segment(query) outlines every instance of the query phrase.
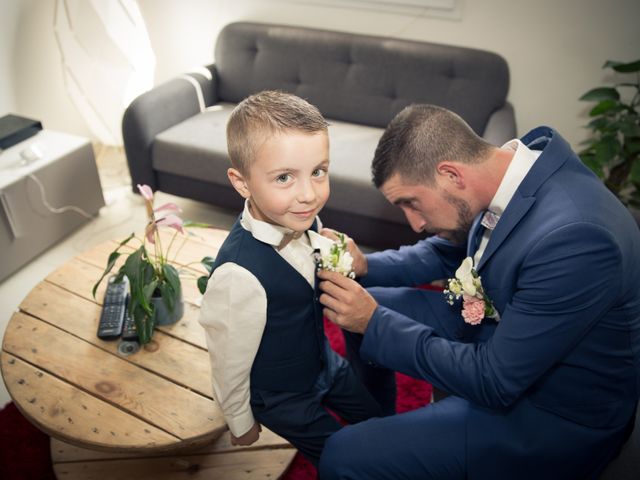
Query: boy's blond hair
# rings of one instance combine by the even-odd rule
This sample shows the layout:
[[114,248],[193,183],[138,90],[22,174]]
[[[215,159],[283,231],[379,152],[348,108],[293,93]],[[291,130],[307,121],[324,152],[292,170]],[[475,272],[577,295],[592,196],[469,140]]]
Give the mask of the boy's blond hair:
[[246,98],[236,106],[229,118],[226,131],[228,152],[232,166],[238,170],[243,176],[248,176],[249,168],[255,157],[257,150],[264,141],[271,136],[287,131],[295,131],[309,133],[328,132],[328,124],[318,109],[300,97],[288,93],[277,91],[263,91]]

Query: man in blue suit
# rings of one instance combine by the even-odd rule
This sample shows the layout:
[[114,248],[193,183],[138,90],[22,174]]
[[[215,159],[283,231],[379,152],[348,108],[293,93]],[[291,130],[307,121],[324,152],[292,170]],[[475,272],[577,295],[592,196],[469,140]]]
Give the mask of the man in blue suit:
[[[434,235],[407,248],[364,255],[353,244],[354,267],[360,283],[330,272],[320,272],[326,316],[346,330],[363,334],[359,355],[371,365],[380,366],[426,380],[452,395],[436,403],[405,414],[371,420],[339,430],[327,443],[320,464],[321,479],[595,479],[630,434],[640,390],[640,229],[626,209],[580,161],[557,131],[543,126],[499,148],[482,141],[457,114],[435,106],[417,105],[405,108],[389,125],[379,143],[372,166],[374,182],[390,202],[401,207],[414,230]],[[466,256],[470,256],[488,300],[497,312],[496,318],[474,318],[468,305],[448,304],[442,293],[413,288],[433,280],[452,278]]]

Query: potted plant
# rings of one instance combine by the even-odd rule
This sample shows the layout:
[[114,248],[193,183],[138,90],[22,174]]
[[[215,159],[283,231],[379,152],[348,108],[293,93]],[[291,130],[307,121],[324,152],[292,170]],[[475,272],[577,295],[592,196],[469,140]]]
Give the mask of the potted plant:
[[205,256],[200,262],[202,266],[206,269],[207,273],[208,274],[198,277],[197,282],[197,286],[200,293],[204,295],[207,285],[210,276],[213,269],[213,266],[215,262],[215,257],[209,256]]
[[591,89],[579,98],[583,101],[596,101],[596,105],[590,110],[589,115],[592,119],[587,126],[591,131],[591,137],[584,142],[586,146],[579,154],[583,162],[601,178],[609,189],[630,209],[639,209],[640,202],[640,60],[628,63],[607,61],[602,68],[614,70],[616,78],[622,78],[620,74],[632,77],[611,85]]
[[[130,286],[130,294],[128,307],[134,319],[139,342],[144,345],[151,340],[156,324],[167,324],[176,322],[181,318],[183,311],[181,285],[178,270],[168,262],[178,232],[184,234],[183,227],[200,225],[184,221],[176,214],[181,211],[174,203],[168,203],[154,209],[154,197],[151,188],[146,185],[136,185],[145,201],[148,219],[143,238],[138,238],[133,233],[121,242],[115,250],[109,255],[106,267],[100,278],[93,287],[94,298],[99,285],[106,275],[110,273],[119,257],[128,254],[126,261],[119,269],[115,281],[119,283],[125,275],[128,279]],[[169,227],[175,231],[167,247],[163,249],[160,228]],[[142,244],[132,253],[123,252],[122,248],[133,240],[137,240]]]

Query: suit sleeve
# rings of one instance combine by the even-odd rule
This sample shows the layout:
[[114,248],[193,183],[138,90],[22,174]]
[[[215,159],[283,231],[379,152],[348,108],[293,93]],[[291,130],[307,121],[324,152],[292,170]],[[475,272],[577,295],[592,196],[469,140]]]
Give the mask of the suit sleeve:
[[367,255],[368,267],[367,275],[360,279],[360,283],[365,287],[380,286],[414,286],[428,283],[432,281],[451,277],[465,257],[466,247],[454,244],[440,237],[432,236],[411,246],[404,246],[397,250],[388,250]]
[[361,354],[364,358],[415,377],[422,378],[449,392],[490,408],[506,407],[519,398],[527,389],[566,355],[611,307],[621,293],[622,256],[614,238],[602,228],[591,224],[578,223],[565,226],[548,234],[529,253],[520,268],[514,295],[501,314],[501,319],[493,336],[486,343],[470,344],[460,343],[437,337],[432,329],[394,311],[378,307],[365,333]]
[[214,398],[221,408],[226,422],[234,436],[239,437],[248,431],[255,422],[250,405],[250,371],[258,349],[266,323],[267,300],[264,289],[256,277],[247,270],[233,263],[225,263],[216,269],[209,281],[202,303],[199,321],[204,328],[210,358]]

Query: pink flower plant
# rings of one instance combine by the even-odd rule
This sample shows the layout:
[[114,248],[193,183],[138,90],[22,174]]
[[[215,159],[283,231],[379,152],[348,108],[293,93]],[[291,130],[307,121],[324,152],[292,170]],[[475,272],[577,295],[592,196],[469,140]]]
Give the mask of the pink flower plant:
[[[147,213],[147,222],[142,239],[137,238],[133,233],[119,244],[117,248],[110,255],[104,272],[93,288],[94,298],[98,286],[103,279],[112,269],[122,253],[120,249],[134,238],[141,242],[141,246],[133,252],[124,254],[129,256],[117,273],[115,281],[121,281],[123,276],[127,276],[130,286],[129,312],[133,314],[140,344],[148,343],[151,339],[155,324],[154,305],[151,299],[155,296],[161,297],[169,312],[173,312],[177,302],[181,301],[181,286],[178,272],[174,266],[169,263],[170,253],[177,235],[185,233],[184,226],[208,226],[208,225],[185,222],[177,215],[182,210],[175,204],[170,202],[154,209],[154,193],[148,185],[136,185],[144,200]],[[164,226],[175,230],[166,250],[163,249],[160,231]],[[147,243],[153,245],[153,255],[150,255],[147,249]]]

